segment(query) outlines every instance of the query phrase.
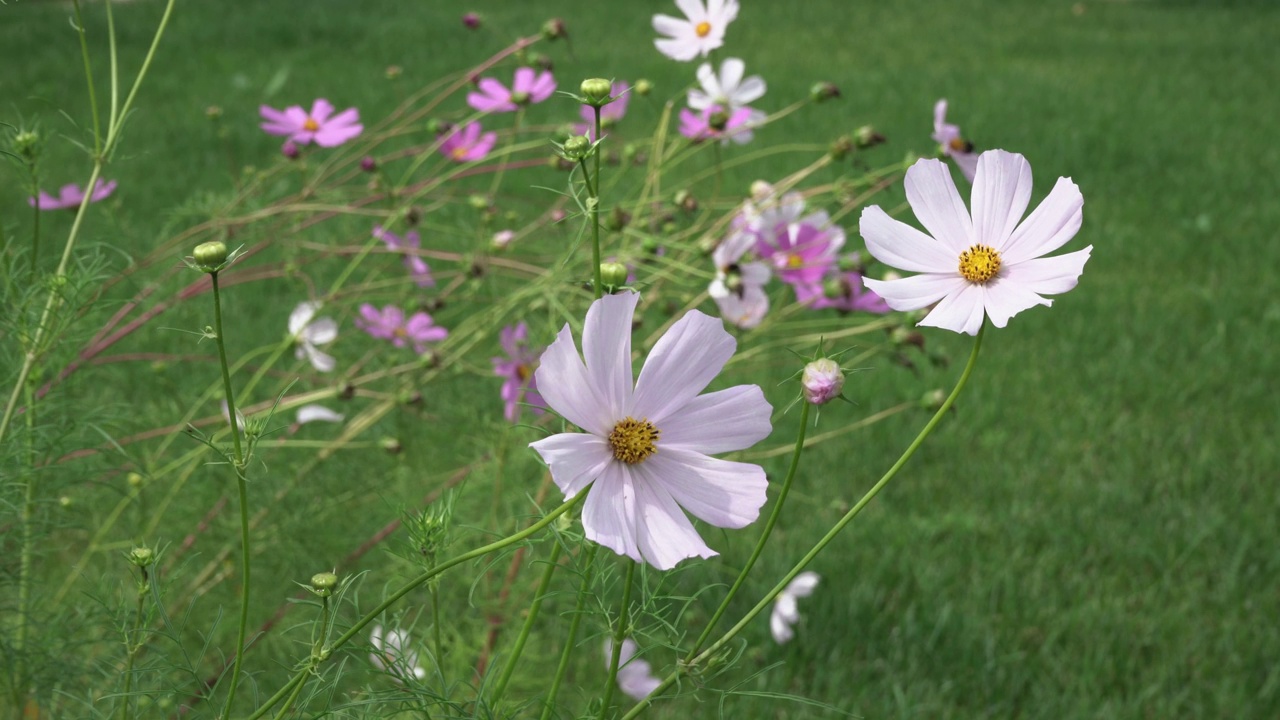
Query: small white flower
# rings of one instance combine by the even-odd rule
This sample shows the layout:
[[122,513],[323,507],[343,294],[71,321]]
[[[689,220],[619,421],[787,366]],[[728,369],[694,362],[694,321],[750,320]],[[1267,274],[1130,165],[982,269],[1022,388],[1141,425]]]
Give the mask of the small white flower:
[[337,322],[328,317],[314,318],[322,304],[318,302],[308,301],[298,304],[290,315],[288,322],[288,331],[297,344],[296,355],[298,359],[306,358],[317,371],[330,373],[337,365],[333,357],[319,350],[316,346],[330,343],[337,338]]
[[702,0],[676,0],[676,4],[687,18],[681,19],[661,14],[655,15],[652,20],[652,27],[659,33],[668,37],[655,40],[655,45],[660,52],[677,61],[688,61],[700,55],[704,56],[722,45],[727,25],[736,18],[738,11],[738,0],[707,0],[705,6]]
[[806,571],[799,574],[788,584],[775,600],[770,619],[770,630],[776,642],[783,645],[794,637],[793,625],[800,620],[796,599],[809,596],[820,581],[818,573]]
[[385,633],[382,625],[375,625],[371,632],[370,642],[374,649],[370,656],[372,665],[393,675],[402,680],[410,675],[419,680],[425,678],[427,672],[419,666],[418,653],[410,649],[410,641],[408,633],[401,629],[395,629]]
[[344,420],[345,416],[318,404],[309,404],[298,408],[296,421],[299,426],[310,422],[317,421],[340,423]]
[[[653,675],[650,663],[634,657],[637,650],[637,644],[630,638],[625,638],[621,646],[617,676],[617,683],[622,692],[637,701],[643,700],[661,684],[661,680]],[[613,638],[606,637],[604,643],[605,666],[608,667],[612,660]]]
[[748,329],[758,326],[769,310],[769,301],[764,289],[772,274],[768,265],[758,261],[744,263],[740,262],[745,253],[754,246],[756,235],[746,231],[737,231],[724,240],[711,255],[717,270],[716,277],[709,286],[708,293],[716,303],[724,319],[739,327]]
[[763,96],[767,87],[763,79],[757,75],[749,76],[744,81],[745,63],[739,58],[727,58],[721,63],[719,75],[715,73],[710,63],[704,63],[698,68],[697,76],[702,89],[691,89],[688,94],[688,105],[695,110],[704,110],[713,105],[720,105],[730,112],[746,106]]

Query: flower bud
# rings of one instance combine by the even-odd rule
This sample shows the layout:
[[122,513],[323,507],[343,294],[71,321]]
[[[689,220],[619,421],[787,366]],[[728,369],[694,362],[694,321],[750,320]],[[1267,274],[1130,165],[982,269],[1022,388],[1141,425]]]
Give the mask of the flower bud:
[[132,488],[138,488],[142,486],[144,482],[144,477],[140,474],[135,472],[131,472],[126,476],[127,484]]
[[766,181],[762,180],[756,180],[751,184],[749,192],[753,201],[759,203],[763,202],[775,193],[772,185]]
[[865,149],[886,142],[886,138],[875,130],[874,126],[866,125],[860,127],[854,131],[854,140],[858,148]]
[[427,121],[426,127],[428,132],[433,135],[439,135],[450,132],[454,127],[453,123],[435,118],[433,118]]
[[213,241],[200,244],[193,250],[193,258],[196,266],[201,272],[212,273],[217,272],[227,260],[228,252],[226,245],[219,241]]
[[550,71],[554,69],[554,62],[548,55],[540,53],[532,53],[529,58],[528,65],[535,67],[540,70]]
[[844,373],[836,362],[828,358],[820,358],[807,364],[804,369],[801,380],[805,401],[815,405],[825,404],[840,396],[844,381]]
[[832,159],[836,161],[842,160],[850,154],[854,149],[855,145],[854,140],[847,135],[841,135],[832,142],[829,148],[829,153]]
[[843,277],[839,276],[830,276],[825,279],[823,285],[823,293],[826,298],[834,300],[845,297],[848,292],[848,287]]
[[722,110],[718,110],[710,114],[708,120],[708,124],[710,128],[718,132],[723,132],[726,128],[730,117],[728,113]]
[[473,194],[468,197],[468,203],[474,210],[485,211],[489,209],[490,205],[488,198],[486,196],[479,194]]
[[601,281],[604,289],[611,292],[616,289],[626,285],[629,272],[627,268],[624,264],[617,262],[603,262],[600,266]]
[[674,200],[676,205],[686,212],[695,212],[698,207],[698,202],[696,198],[691,192],[686,189],[682,189],[676,193]]
[[389,454],[399,454],[402,450],[402,444],[398,439],[390,437],[384,437],[378,441],[379,447]]
[[150,548],[146,547],[136,547],[132,549],[128,555],[129,562],[140,568],[144,568],[153,564],[155,559],[154,551]]
[[592,144],[589,138],[583,134],[569,138],[562,146],[563,156],[567,159],[573,161],[579,161],[588,156]]
[[859,252],[856,251],[840,256],[837,261],[837,269],[841,272],[857,272],[861,274],[864,269],[862,258]]
[[632,87],[632,93],[639,96],[648,96],[651,92],[653,88],[652,82],[646,79],[638,79]]
[[811,87],[810,96],[815,103],[819,103],[840,97],[841,93],[836,85],[830,82],[823,81],[816,83]]
[[476,30],[482,27],[483,23],[482,17],[478,14],[474,12],[467,12],[462,17],[462,23],[467,29]]
[[332,590],[338,584],[338,578],[334,572],[323,572],[313,575],[310,582],[313,590],[317,592],[327,592]]
[[567,37],[567,29],[563,20],[559,18],[554,18],[545,22],[542,27],[542,34],[545,39],[550,40]]
[[37,132],[33,130],[22,130],[13,135],[12,142],[12,146],[15,153],[28,161],[32,160],[38,155],[41,142],[41,138]]
[[360,164],[361,170],[367,173],[373,173],[377,168],[377,164],[374,158],[366,156],[361,159]]
[[281,147],[281,152],[287,159],[297,159],[300,155],[300,148],[293,140],[286,140]]
[[606,218],[605,225],[608,230],[615,232],[620,231],[631,223],[631,214],[619,207],[615,207]]
[[611,102],[612,84],[609,80],[601,78],[591,78],[583,81],[580,86],[580,93],[585,100],[585,104],[595,107],[601,107]]
[[496,249],[502,249],[508,247],[514,239],[515,235],[514,231],[509,229],[505,229],[494,234],[491,239],[492,246]]
[[934,389],[923,394],[919,402],[921,408],[935,412],[941,408],[946,398],[945,392],[941,389]]

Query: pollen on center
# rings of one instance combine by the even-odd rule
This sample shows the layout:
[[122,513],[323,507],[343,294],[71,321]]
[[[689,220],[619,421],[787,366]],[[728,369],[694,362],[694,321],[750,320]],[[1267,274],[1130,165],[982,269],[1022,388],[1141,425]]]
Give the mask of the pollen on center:
[[608,439],[615,458],[628,464],[638,464],[657,452],[656,442],[659,438],[660,431],[646,419],[637,420],[627,417],[617,423],[609,435]]
[[695,26],[695,32],[699,38],[708,36],[711,31],[712,27],[710,23],[706,21],[702,21]]
[[993,278],[999,273],[1001,266],[1000,254],[989,246],[977,244],[962,252],[959,259],[959,272],[967,281],[978,284],[982,284]]
[[312,132],[318,131],[320,127],[318,122],[312,118],[308,117],[303,124],[303,128],[307,131]]

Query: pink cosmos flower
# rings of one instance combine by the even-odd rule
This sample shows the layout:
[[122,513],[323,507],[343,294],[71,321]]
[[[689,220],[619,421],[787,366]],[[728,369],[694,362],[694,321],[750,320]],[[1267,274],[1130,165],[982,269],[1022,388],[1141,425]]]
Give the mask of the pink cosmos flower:
[[882,314],[890,312],[891,308],[880,296],[866,288],[862,274],[855,271],[848,271],[829,276],[821,286],[796,286],[797,302],[808,305],[814,309],[826,309],[831,308],[844,312],[863,312]]
[[759,466],[713,458],[709,455],[746,448],[769,435],[771,407],[758,386],[744,384],[699,396],[732,355],[737,345],[719,320],[691,310],[658,340],[633,386],[630,329],[639,294],[628,292],[598,298],[588,310],[582,336],[584,359],[579,354],[567,323],[544,354],[534,378],[549,407],[586,432],[556,434],[530,444],[549,466],[554,480],[568,498],[591,488],[581,512],[586,537],[618,553],[666,571],[685,558],[714,556],[685,514],[685,510],[715,527],[740,528],[754,521],[766,499],[767,479]]
[[818,211],[790,224],[779,224],[771,228],[761,228],[756,246],[756,253],[772,264],[781,279],[794,287],[798,296],[803,292],[822,293],[822,279],[834,265],[838,251],[845,245],[845,232],[837,226],[831,225],[829,217],[825,211]]
[[[612,83],[610,95],[614,100],[600,108],[601,123],[602,129],[606,129],[614,125],[624,117],[630,97],[629,88],[625,83],[616,81]],[[594,130],[595,118],[594,110],[591,106],[583,104],[580,109],[580,116],[583,122],[574,125],[574,135],[586,135],[593,143],[596,139]]]
[[375,226],[373,233],[374,238],[384,241],[390,250],[404,252],[403,262],[418,287],[434,287],[436,283],[430,272],[429,266],[423,258],[411,252],[420,248],[421,244],[419,233],[415,230],[411,230],[406,233],[403,239],[379,226]]
[[[637,701],[643,700],[661,685],[661,679],[653,675],[650,663],[636,657],[637,645],[633,639],[625,638],[622,644],[619,655],[619,665],[616,677],[619,689],[630,698]],[[613,639],[606,636],[604,643],[605,668],[612,662]]]
[[1041,257],[1063,246],[1078,232],[1082,221],[1083,196],[1070,178],[1060,178],[1040,206],[1022,220],[1032,192],[1032,171],[1022,155],[992,149],[979,156],[971,196],[972,216],[966,209],[946,165],[937,159],[920,159],[907,171],[904,183],[908,202],[929,235],[890,217],[878,206],[867,207],[861,215],[860,230],[872,255],[889,266],[922,274],[894,280],[864,282],[895,310],[910,311],[938,304],[919,324],[976,335],[987,317],[998,328],[1004,328],[1011,316],[1036,305],[1052,305],[1042,294],[1061,294],[1074,288],[1093,247],[1054,257]]
[[267,133],[286,137],[297,144],[304,145],[313,142],[322,147],[336,147],[360,135],[364,127],[359,122],[358,110],[349,108],[334,116],[334,106],[327,100],[322,98],[314,101],[311,111],[306,113],[301,106],[291,106],[282,111],[264,105],[260,106],[260,115],[265,121],[259,126]]
[[711,253],[717,273],[707,292],[716,303],[723,318],[737,326],[747,329],[758,326],[769,309],[769,300],[764,288],[771,276],[769,266],[761,262],[742,262],[742,258],[755,244],[755,235],[745,230],[738,230],[728,237]]
[[[28,197],[28,204],[41,210],[71,209],[78,208],[84,200],[84,193],[78,184],[68,184],[61,187],[57,197],[52,196],[40,190],[37,197]],[[89,197],[90,202],[97,202],[111,195],[117,186],[117,182],[113,180],[105,182],[100,178],[95,181],[94,188]]]
[[442,141],[439,148],[440,152],[456,162],[473,162],[481,160],[487,156],[497,142],[497,132],[482,133],[483,128],[479,122],[474,121],[469,123],[463,128],[453,128],[449,135]]
[[767,115],[761,111],[744,107],[725,114],[726,118],[722,128],[713,127],[713,121],[722,109],[719,105],[712,105],[698,112],[685,108],[680,111],[680,124],[679,133],[696,142],[718,139],[725,145],[732,141],[739,144],[745,144],[753,138],[753,128],[759,125]]
[[677,61],[690,61],[699,55],[706,56],[713,50],[722,46],[727,25],[736,18],[738,11],[738,0],[708,0],[706,4],[699,0],[676,0],[677,7],[685,14],[685,20],[661,14],[652,17],[652,25],[655,31],[666,37],[655,40],[655,45],[660,52]]
[[500,343],[507,357],[492,357],[495,375],[505,379],[501,389],[501,397],[504,402],[504,418],[510,422],[517,422],[522,404],[529,405],[535,414],[542,414],[546,404],[537,390],[534,368],[544,348],[534,349],[527,341],[528,329],[526,323],[521,322],[516,325],[503,328],[500,333]]
[[531,67],[520,67],[515,71],[513,84],[510,90],[492,78],[481,78],[477,85],[479,92],[468,93],[467,103],[476,110],[482,112],[515,112],[519,107],[544,101],[556,90],[556,83],[550,71],[537,72]]
[[978,154],[973,151],[973,145],[964,140],[957,125],[945,123],[948,104],[946,99],[939,99],[935,105],[934,110],[934,132],[931,137],[935,141],[939,143],[942,154],[952,159],[960,169],[966,179],[972,184],[976,171]]
[[356,324],[375,338],[390,340],[395,347],[404,347],[407,342],[411,342],[416,353],[421,354],[427,350],[427,343],[440,341],[447,337],[448,330],[435,325],[430,315],[424,312],[417,312],[406,320],[403,310],[394,306],[387,306],[380,311],[370,304],[365,303],[360,306],[360,318],[356,318]]

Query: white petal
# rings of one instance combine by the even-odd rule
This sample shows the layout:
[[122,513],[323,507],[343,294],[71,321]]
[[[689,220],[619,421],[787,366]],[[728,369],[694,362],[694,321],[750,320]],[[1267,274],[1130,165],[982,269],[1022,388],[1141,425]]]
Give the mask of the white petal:
[[763,469],[756,465],[712,458],[692,451],[660,448],[657,454],[633,467],[633,474],[641,478],[646,487],[653,486],[661,488],[691,514],[715,526],[725,528],[742,528],[758,519],[760,509],[767,499],[767,480]]
[[716,294],[717,288],[713,286],[709,292],[717,304],[723,318],[738,327],[748,329],[758,326],[770,308],[768,297],[760,286],[748,284],[744,285],[742,297],[724,287],[724,293]]
[[605,295],[592,303],[587,313],[583,331],[583,351],[590,382],[606,404],[604,409],[615,422],[629,413],[634,380],[632,375],[631,348],[632,321],[639,294],[631,291],[612,295]]
[[720,72],[720,91],[728,100],[730,95],[736,96],[738,87],[741,82],[745,72],[745,62],[738,58],[727,58],[721,63]]
[[1077,185],[1070,178],[1059,178],[1053,189],[1040,205],[1016,228],[1001,252],[1002,260],[1009,265],[1044,255],[1061,247],[1075,235],[1081,226],[1083,198]]
[[863,281],[867,288],[879,295],[892,309],[900,311],[909,311],[927,307],[948,295],[959,292],[969,284],[957,273],[949,275],[933,274],[925,274],[887,281],[864,278]]
[[288,328],[290,335],[297,336],[300,331],[304,329],[320,307],[320,303],[311,301],[307,301],[298,304],[291,313],[288,320]]
[[719,244],[713,252],[713,261],[717,268],[724,269],[737,262],[755,243],[756,237],[754,233],[743,231],[739,231],[731,234],[723,240]]
[[652,26],[655,31],[663,35],[671,37],[678,37],[690,29],[690,24],[687,20],[683,20],[662,14],[657,14],[652,19]]
[[957,292],[948,294],[918,325],[938,327],[956,332],[976,335],[982,324],[984,316],[983,291],[980,286],[961,281],[964,286]]
[[334,357],[316,348],[308,343],[305,343],[299,347],[304,352],[312,366],[317,370],[321,372],[330,372],[334,370],[336,366],[336,361]]
[[560,433],[529,444],[540,455],[549,468],[556,484],[562,491],[567,499],[574,497],[604,473],[608,465],[615,462],[608,441],[604,438],[582,433]]
[[769,266],[762,262],[753,262],[744,264],[739,266],[740,275],[744,284],[749,287],[754,286],[759,287],[765,285],[769,280],[771,276],[771,270]]
[[949,169],[944,163],[935,159],[921,159],[908,169],[904,182],[908,202],[922,225],[956,257],[973,244],[973,228],[969,214],[956,188]]
[[[722,88],[711,64],[709,63],[702,63],[696,71],[696,75],[703,92],[710,100],[709,104],[713,104],[722,97],[723,93]],[[692,90],[689,97],[692,101]],[[691,101],[689,106],[694,107]],[[704,108],[694,108],[700,110]]]
[[784,644],[793,639],[794,635],[788,620],[776,611],[776,604],[775,611],[771,613],[770,622],[770,631],[775,641],[779,644]]
[[305,341],[312,344],[319,345],[327,344],[336,339],[338,331],[338,327],[337,323],[334,319],[327,317],[314,320],[307,325],[303,331],[302,336]]
[[965,152],[952,152],[950,156],[970,184],[975,180],[977,164],[979,156],[975,153]]
[[644,561],[636,541],[637,504],[634,483],[623,462],[611,462],[606,465],[584,502],[581,518],[586,538],[638,562]]
[[1000,273],[1000,277],[1010,282],[1019,284],[1036,293],[1053,295],[1067,292],[1075,287],[1085,264],[1090,257],[1092,245],[1083,250],[1058,256],[1032,259],[1009,267]]
[[682,560],[691,557],[713,558],[717,553],[708,547],[675,501],[662,485],[642,480],[635,483],[637,503],[636,540],[641,554],[645,562],[661,570],[671,569]]
[[708,20],[708,12],[702,0],[676,0],[676,5],[686,16],[693,25],[703,21]]
[[676,38],[672,39],[661,39],[655,40],[655,46],[660,52],[674,60],[684,62],[692,59],[698,55],[699,47],[695,40],[683,38]]
[[317,404],[308,404],[299,408],[297,412],[296,422],[300,425],[315,421],[339,423],[343,421],[345,416],[342,414]]
[[741,385],[727,389],[698,396],[683,407],[680,412],[665,420],[660,427],[661,434],[658,444],[661,453],[671,449],[686,449],[710,455],[744,449],[767,437],[771,431],[770,415],[772,408],[757,385]]
[[[736,341],[724,328],[720,320],[693,309],[675,323],[655,344],[636,383],[634,399],[631,411],[636,417],[646,418],[661,429],[662,422],[699,394],[719,373],[736,349]],[[543,388],[540,379],[538,387]]]
[[868,251],[877,259],[888,265],[905,271],[938,273],[958,272],[960,251],[953,251],[942,243],[906,224],[892,218],[877,205],[864,208],[860,218],[859,231],[866,243]]
[[1049,306],[1053,302],[1040,296],[1023,285],[1009,281],[1007,277],[998,277],[982,286],[984,297],[983,302],[986,313],[996,328],[1004,328],[1009,319],[1021,311],[1039,305]]
[[818,573],[810,571],[805,571],[796,576],[785,588],[784,593],[796,597],[806,597],[810,595],[816,587],[821,579]]
[[702,90],[698,89],[690,89],[687,96],[687,103],[690,108],[696,110],[701,111],[706,109],[715,103],[714,98]]
[[556,340],[542,353],[539,366],[535,373],[535,380],[540,393],[550,408],[571,422],[587,431],[600,436],[606,436],[619,418],[608,414],[576,349],[569,326],[566,324],[557,336]]
[[759,76],[751,76],[741,83],[737,89],[732,100],[737,105],[747,105],[762,97],[766,92],[767,86],[764,80]]
[[1011,235],[1025,211],[1032,192],[1032,175],[1030,167],[1022,155],[999,150],[983,152],[979,158],[971,196],[973,223],[976,241],[983,243],[1003,252]]

